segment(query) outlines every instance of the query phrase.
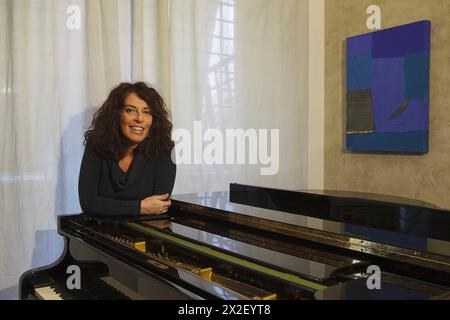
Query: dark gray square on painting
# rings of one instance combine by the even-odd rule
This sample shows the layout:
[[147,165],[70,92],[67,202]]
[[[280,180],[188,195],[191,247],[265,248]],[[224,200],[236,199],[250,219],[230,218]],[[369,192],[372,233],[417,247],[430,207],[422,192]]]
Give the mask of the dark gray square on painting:
[[372,94],[370,89],[363,89],[359,90],[353,90],[347,93],[347,116],[346,129],[347,133],[370,133],[374,131],[374,120],[372,100]]

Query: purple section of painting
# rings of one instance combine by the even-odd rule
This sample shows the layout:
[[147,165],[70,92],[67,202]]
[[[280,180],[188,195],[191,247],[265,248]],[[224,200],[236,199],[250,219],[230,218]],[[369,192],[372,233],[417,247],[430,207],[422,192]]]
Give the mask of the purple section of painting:
[[369,35],[363,35],[352,37],[347,40],[347,57],[352,57],[361,55],[365,54],[369,54],[370,57],[372,53],[372,34],[367,34]]
[[375,128],[376,132],[404,132],[421,130],[429,128],[427,125],[428,121],[427,104],[421,101],[415,100],[408,101],[408,108],[398,116],[392,119],[390,118],[393,113],[399,109],[406,100],[405,89],[404,66],[404,58],[392,58],[388,59],[373,59],[373,70],[374,74],[373,81],[373,91],[372,91]]
[[387,32],[375,32],[373,35],[373,40],[372,57],[375,58],[398,57],[404,56],[408,54],[423,51],[429,51],[429,41],[427,41],[427,32],[430,28],[430,22],[420,22],[386,30]]

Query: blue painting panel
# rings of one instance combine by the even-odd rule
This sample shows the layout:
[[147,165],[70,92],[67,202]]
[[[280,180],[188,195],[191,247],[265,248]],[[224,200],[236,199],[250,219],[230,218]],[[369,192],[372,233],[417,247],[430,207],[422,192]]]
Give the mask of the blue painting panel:
[[[430,41],[431,23],[427,20],[406,25],[349,38],[347,42],[347,97],[352,97],[359,92],[371,92],[370,108],[360,101],[347,101],[347,109],[346,116],[351,125],[347,125],[347,150],[352,152],[401,153],[427,153],[429,146],[429,81],[430,59]],[[359,125],[373,122],[373,129],[369,130],[367,125]]]
[[353,90],[368,89],[372,88],[372,73],[373,75],[372,66],[372,60],[369,55],[365,54],[366,55],[353,56],[348,58],[347,65],[347,73],[348,77],[347,82],[347,89],[349,92]]
[[374,59],[373,87],[372,94],[375,125],[375,131],[388,131],[391,113],[392,114],[400,108],[405,100],[405,86],[404,63],[404,58],[393,58],[389,59]]
[[347,41],[347,56],[350,57],[365,55],[372,56],[372,34],[368,34],[366,35],[362,35],[349,38],[349,41]]
[[428,21],[422,21],[406,25],[373,33],[372,57],[375,58],[400,57],[413,53],[430,50],[429,38],[431,27],[431,23]]
[[429,101],[429,66],[430,64],[429,59],[429,55],[425,52],[420,52],[405,56],[405,74],[406,84],[405,82],[406,97],[409,99],[417,99],[425,101]]
[[421,130],[423,131],[411,132],[389,133],[378,132],[367,134],[347,134],[347,150],[357,152],[377,153],[390,152],[394,153],[415,154],[426,153],[428,150],[428,130]]

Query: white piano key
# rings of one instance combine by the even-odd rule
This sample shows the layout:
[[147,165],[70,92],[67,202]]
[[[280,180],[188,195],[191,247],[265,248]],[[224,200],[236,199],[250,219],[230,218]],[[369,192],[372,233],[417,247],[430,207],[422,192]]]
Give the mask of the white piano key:
[[35,291],[35,295],[41,300],[63,300],[61,296],[57,293],[49,286],[50,287],[46,287],[36,288]]
[[[132,300],[146,300],[143,296],[113,278],[108,276],[109,277],[104,277],[100,279],[104,282],[117,290],[124,295]],[[36,297],[41,300],[64,300],[54,289],[49,286],[45,287],[37,288],[36,287],[35,292]]]

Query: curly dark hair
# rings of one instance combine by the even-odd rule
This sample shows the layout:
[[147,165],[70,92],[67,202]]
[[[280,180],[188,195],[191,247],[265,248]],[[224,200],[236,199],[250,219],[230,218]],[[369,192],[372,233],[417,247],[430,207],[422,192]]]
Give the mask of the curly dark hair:
[[136,150],[142,152],[146,158],[153,158],[158,156],[163,153],[170,153],[173,148],[174,144],[171,138],[172,128],[172,124],[170,114],[163,99],[157,91],[149,85],[143,82],[135,83],[122,83],[112,90],[104,104],[94,115],[93,120],[91,125],[84,134],[85,142],[93,145],[98,153],[105,158],[118,161],[125,156],[129,146],[129,142],[120,129],[120,117],[124,107],[124,102],[126,98],[130,93],[134,93],[141,99],[145,101],[150,108],[153,120],[148,137],[137,146]]

